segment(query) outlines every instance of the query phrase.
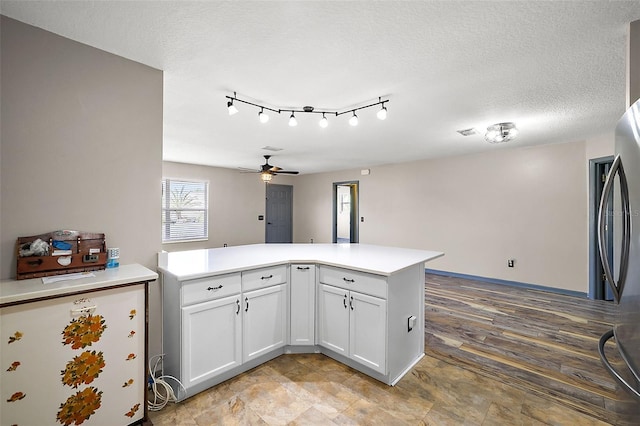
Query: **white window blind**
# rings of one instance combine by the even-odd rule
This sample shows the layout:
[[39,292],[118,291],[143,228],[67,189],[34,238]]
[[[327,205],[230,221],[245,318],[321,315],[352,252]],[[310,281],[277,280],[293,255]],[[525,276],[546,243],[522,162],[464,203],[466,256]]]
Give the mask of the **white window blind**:
[[208,239],[208,182],[177,180],[164,178],[162,182],[162,242],[198,240]]

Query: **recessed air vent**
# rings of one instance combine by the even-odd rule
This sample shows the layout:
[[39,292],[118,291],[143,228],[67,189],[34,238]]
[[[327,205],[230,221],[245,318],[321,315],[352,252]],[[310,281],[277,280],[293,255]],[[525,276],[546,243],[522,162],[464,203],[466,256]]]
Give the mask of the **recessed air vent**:
[[457,132],[464,136],[468,136],[472,135],[477,134],[477,132],[474,128],[470,128],[468,129],[458,130]]
[[262,147],[261,149],[269,151],[275,152],[283,150],[283,148],[274,147],[270,146],[264,146],[266,147]]

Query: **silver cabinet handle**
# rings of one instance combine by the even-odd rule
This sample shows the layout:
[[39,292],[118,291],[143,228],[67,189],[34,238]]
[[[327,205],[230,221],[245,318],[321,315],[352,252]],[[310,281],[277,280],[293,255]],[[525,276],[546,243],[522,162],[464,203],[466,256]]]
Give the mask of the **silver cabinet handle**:
[[308,270],[311,268],[307,266],[306,267],[302,267],[298,266],[297,269],[300,270]]
[[[633,395],[640,400],[640,392],[630,385],[625,380],[614,368],[607,359],[604,351],[604,347],[607,341],[612,337],[614,337],[614,330],[612,329],[602,335],[599,341],[598,350],[602,363],[612,376],[618,381],[621,386],[625,388]],[[636,381],[638,378],[636,375]]]
[[94,313],[93,312],[97,309],[97,305],[91,305],[93,306],[88,306],[80,308],[72,309],[70,311],[71,316],[75,316]]
[[346,302],[347,298],[347,294],[345,294],[343,300],[343,304],[345,309],[347,308],[347,304]]
[[240,302],[238,298],[236,301],[237,306],[236,315],[238,315],[240,311]]
[[248,312],[249,306],[248,298],[245,297],[245,301],[246,305],[245,312]]
[[[627,273],[629,260],[629,253],[631,234],[630,230],[631,224],[631,218],[629,201],[628,184],[622,163],[620,155],[617,155],[613,163],[606,180],[601,198],[598,216],[598,244],[602,263],[606,279],[614,295],[616,303],[619,303],[623,291]],[[617,283],[613,275],[605,244],[606,206],[612,190],[616,173],[620,178],[620,186],[621,202],[623,210],[622,237],[622,244],[620,258],[620,270]]]
[[273,277],[272,273],[271,275],[267,276],[262,276],[261,279],[262,280],[274,278]]
[[353,296],[351,296],[350,299],[349,305],[351,310],[353,311],[354,310],[353,303]]
[[353,283],[356,281],[353,279],[348,279],[345,277],[343,277],[343,281],[351,283]]
[[219,285],[215,287],[208,287],[207,290],[209,291],[218,290],[223,288],[223,285]]

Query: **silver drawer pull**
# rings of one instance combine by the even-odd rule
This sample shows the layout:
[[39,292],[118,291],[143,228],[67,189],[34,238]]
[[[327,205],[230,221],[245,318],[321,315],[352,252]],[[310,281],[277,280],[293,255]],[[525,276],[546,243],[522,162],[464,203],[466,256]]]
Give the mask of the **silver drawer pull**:
[[270,276],[265,276],[261,277],[261,280],[269,279],[273,278],[273,275],[268,275]]
[[98,305],[94,305],[92,306],[87,306],[80,308],[75,309],[71,309],[70,312],[71,316],[75,316],[93,313],[96,309]]
[[207,290],[209,291],[222,289],[223,287],[223,285],[218,285],[220,286],[212,287],[208,287]]
[[356,281],[353,279],[348,279],[345,277],[343,277],[343,280],[346,282],[353,283]]
[[311,268],[307,266],[306,267],[302,267],[298,266],[297,269],[300,270],[308,270]]

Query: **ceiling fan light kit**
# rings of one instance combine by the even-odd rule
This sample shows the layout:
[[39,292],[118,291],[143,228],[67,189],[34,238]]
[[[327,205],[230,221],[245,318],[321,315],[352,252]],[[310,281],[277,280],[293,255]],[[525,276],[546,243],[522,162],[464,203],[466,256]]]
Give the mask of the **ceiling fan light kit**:
[[323,114],[318,126],[322,128],[328,127],[328,119],[325,115],[331,115],[338,116],[349,113],[353,113],[348,122],[352,126],[358,125],[358,118],[356,111],[380,105],[381,109],[376,114],[377,118],[381,120],[385,120],[387,116],[387,109],[385,105],[389,100],[383,100],[380,96],[376,102],[359,107],[340,111],[322,110],[317,110],[312,106],[305,106],[300,108],[284,109],[276,109],[238,98],[236,92],[231,96],[226,96],[229,115],[235,115],[238,111],[234,103],[239,102],[259,108],[258,116],[261,123],[268,123],[269,117],[265,111],[266,110],[279,114],[286,112],[290,112],[289,122],[289,126],[294,127],[298,124],[294,113],[310,113]]

